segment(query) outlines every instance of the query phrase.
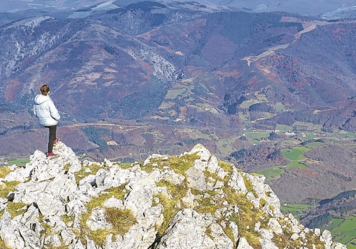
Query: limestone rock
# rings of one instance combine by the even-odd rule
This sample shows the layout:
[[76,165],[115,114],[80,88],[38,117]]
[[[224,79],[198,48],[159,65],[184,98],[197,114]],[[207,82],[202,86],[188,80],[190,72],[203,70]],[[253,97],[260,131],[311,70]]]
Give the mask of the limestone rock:
[[103,203],[103,207],[110,208],[116,208],[123,209],[125,208],[123,204],[123,201],[116,198],[114,197],[112,197],[108,199]]
[[247,241],[244,237],[241,237],[238,244],[237,249],[252,249],[254,248],[250,246]]
[[214,241],[210,237],[205,234],[206,228],[200,224],[204,224],[204,222],[201,215],[195,211],[191,209],[185,209],[177,213],[177,214],[172,220],[164,235],[162,237],[156,248],[158,249],[169,248],[195,248],[197,249],[214,248]]
[[247,189],[244,182],[243,177],[236,169],[234,166],[233,171],[231,177],[228,183],[228,186],[235,189],[238,193],[246,194],[247,193]]
[[90,230],[95,231],[99,230],[100,229],[111,229],[112,227],[112,225],[106,221],[106,215],[105,210],[99,207],[92,209],[92,213],[89,219],[86,223],[90,229]]
[[270,227],[272,231],[278,235],[282,235],[283,233],[282,227],[281,226],[276,218],[270,218],[268,222],[268,226]]
[[186,171],[188,184],[189,187],[195,189],[202,191],[204,191],[207,189],[207,185],[205,179],[205,177],[202,170],[198,169],[194,167],[191,167]]
[[[136,163],[127,168],[106,159],[101,163],[86,161],[81,163],[70,148],[60,141],[53,150],[60,156],[49,160],[42,151],[35,151],[25,167],[11,166],[12,171],[0,181],[1,187],[6,188],[7,182],[16,180],[20,182],[6,198],[0,198],[0,210],[4,210],[0,220],[0,238],[10,248],[19,249],[63,247],[74,249],[139,249],[188,248],[205,249],[226,248],[251,249],[256,241],[252,242],[248,236],[244,237],[246,229],[255,234],[263,249],[274,249],[278,247],[272,241],[274,236],[292,236],[285,241],[286,246],[295,240],[305,249],[310,236],[319,247],[322,241],[325,245],[325,249],[347,249],[344,245],[332,241],[330,232],[326,230],[320,236],[320,229],[308,229],[301,225],[292,214],[284,215],[280,212],[280,201],[269,186],[265,184],[265,177],[244,173],[234,167],[221,167],[217,158],[201,145],[196,145],[188,154],[196,154],[199,158],[189,162],[191,166],[182,172],[169,165],[169,157],[165,155],[153,154],[146,159],[142,166]],[[106,216],[107,208],[116,208],[132,214],[131,223],[124,234],[116,234],[114,225],[108,222]],[[97,245],[89,233],[104,229],[107,233],[103,245]],[[10,214],[18,204],[20,214],[14,217]],[[253,219],[241,215],[259,215]],[[245,227],[239,231],[240,225]],[[81,230],[81,236],[76,232]]]

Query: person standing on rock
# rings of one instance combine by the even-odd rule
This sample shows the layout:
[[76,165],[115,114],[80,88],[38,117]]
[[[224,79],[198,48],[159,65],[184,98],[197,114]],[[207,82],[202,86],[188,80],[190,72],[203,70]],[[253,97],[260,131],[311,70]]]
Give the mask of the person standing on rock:
[[60,120],[60,116],[58,111],[49,95],[50,93],[50,89],[48,85],[43,85],[40,89],[41,94],[37,95],[34,100],[35,103],[34,108],[34,114],[39,120],[40,124],[49,129],[49,137],[47,157],[51,158],[57,156],[57,155],[53,153],[53,145],[59,141],[59,138],[56,137],[56,133],[58,121]]

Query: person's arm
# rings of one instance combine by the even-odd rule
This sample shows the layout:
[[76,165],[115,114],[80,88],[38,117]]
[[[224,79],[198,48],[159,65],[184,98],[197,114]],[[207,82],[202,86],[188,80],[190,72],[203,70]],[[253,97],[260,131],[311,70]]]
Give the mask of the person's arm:
[[33,109],[34,115],[36,118],[37,116],[35,105],[33,105]]
[[51,117],[58,121],[59,119],[60,121],[60,116],[58,111],[53,102],[52,100],[49,106],[50,115],[53,116]]

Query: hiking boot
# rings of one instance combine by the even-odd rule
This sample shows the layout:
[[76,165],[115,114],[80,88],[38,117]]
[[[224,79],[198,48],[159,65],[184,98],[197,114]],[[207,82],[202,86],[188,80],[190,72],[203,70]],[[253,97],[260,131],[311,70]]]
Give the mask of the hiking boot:
[[47,158],[52,158],[60,156],[59,155],[52,153],[54,152],[51,152],[47,153]]
[[56,144],[59,140],[60,142],[60,138],[57,137],[54,141],[53,144]]

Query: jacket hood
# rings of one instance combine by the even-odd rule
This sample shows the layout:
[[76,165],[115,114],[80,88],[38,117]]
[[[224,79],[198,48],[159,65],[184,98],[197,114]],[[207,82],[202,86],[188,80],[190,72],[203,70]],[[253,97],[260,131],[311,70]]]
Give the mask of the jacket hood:
[[51,99],[47,94],[47,96],[40,94],[39,94],[35,97],[34,102],[39,105],[45,102],[46,101],[50,100]]

